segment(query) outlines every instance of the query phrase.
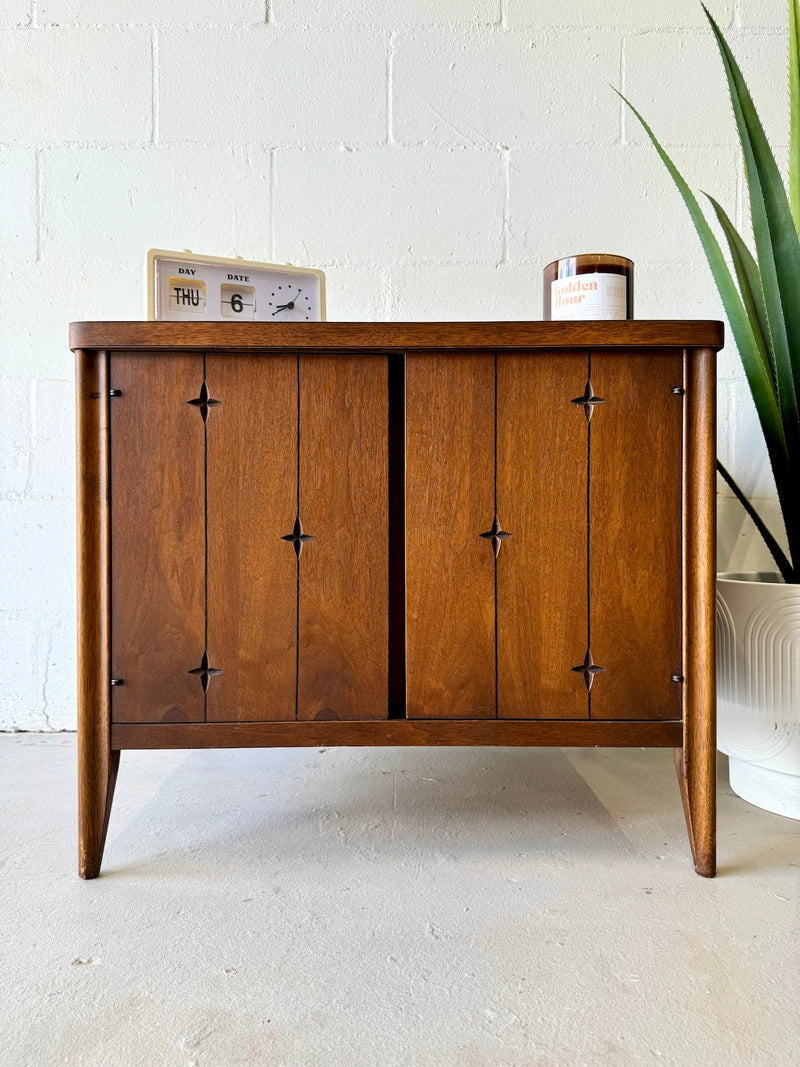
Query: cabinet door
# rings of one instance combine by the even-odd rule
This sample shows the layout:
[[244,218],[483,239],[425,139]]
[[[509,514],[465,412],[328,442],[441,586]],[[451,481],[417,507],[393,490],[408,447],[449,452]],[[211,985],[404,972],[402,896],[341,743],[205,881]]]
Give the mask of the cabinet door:
[[455,718],[488,718],[496,715],[494,561],[489,544],[478,534],[491,528],[493,511],[494,431],[494,360],[490,354],[419,354],[406,356],[406,413],[407,425],[406,490],[407,716],[412,717]]
[[222,402],[208,419],[209,555],[208,644],[210,661],[222,671],[208,688],[208,721],[244,721],[383,718],[388,714],[388,388],[386,359],[343,354],[270,356],[228,353],[208,356],[206,371],[209,391]]
[[591,377],[595,392],[606,399],[591,422],[590,610],[592,657],[606,669],[598,675],[590,696],[593,719],[677,719],[681,717],[681,686],[671,679],[681,673],[682,398],[671,390],[682,385],[682,357],[679,353],[635,351],[592,352]]
[[467,355],[412,355],[407,358],[407,687],[409,717],[579,718],[587,715],[586,687],[568,668],[585,645],[586,624],[585,561],[586,454],[583,428],[569,399],[582,391],[584,363],[568,353],[526,353],[496,356],[486,352]]
[[599,353],[557,351],[507,354],[415,355],[407,359],[407,685],[409,717],[447,717],[659,719],[680,717],[680,690],[670,677],[680,671],[681,402],[671,389],[681,383],[681,356],[662,353]]
[[123,395],[111,401],[113,669],[125,682],[114,690],[114,721],[246,721],[379,718],[387,715],[388,664],[387,379],[386,359],[343,356],[254,355],[250,352],[200,355],[113,356],[111,382]]
[[299,510],[304,528],[315,538],[303,551],[298,570],[298,630],[301,642],[298,666],[298,719],[384,719],[388,714],[388,577],[388,366],[386,358],[339,354],[332,356],[303,355],[299,361],[300,385]]
[[583,393],[586,353],[562,352],[503,354],[497,357],[497,510],[503,525],[513,536],[505,540],[497,558],[498,716],[504,718],[536,718],[577,719],[589,716],[586,686],[570,667],[583,660],[587,632],[586,551],[587,452],[585,415],[570,401]]
[[247,721],[294,720],[296,712],[297,614],[297,576],[292,545],[280,539],[292,531],[296,510],[297,460],[297,358],[293,355],[263,356],[245,353],[210,354],[206,361],[206,388],[217,403],[207,419],[208,517],[208,653],[211,665],[222,671],[208,684],[207,717],[210,721]]
[[110,384],[120,395],[110,399],[111,569],[111,673],[123,683],[112,687],[112,717],[115,722],[198,722],[204,719],[204,693],[196,677],[187,672],[201,666],[205,640],[204,425],[191,401],[197,397],[203,380],[203,357],[192,354],[121,353],[110,356]]

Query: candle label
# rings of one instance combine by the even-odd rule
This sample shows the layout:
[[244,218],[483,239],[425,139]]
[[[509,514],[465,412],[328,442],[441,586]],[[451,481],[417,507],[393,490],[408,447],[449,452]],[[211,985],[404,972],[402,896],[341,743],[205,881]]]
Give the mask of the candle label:
[[576,275],[555,279],[551,284],[551,320],[580,320],[627,319],[627,280],[625,276],[615,273],[593,273]]

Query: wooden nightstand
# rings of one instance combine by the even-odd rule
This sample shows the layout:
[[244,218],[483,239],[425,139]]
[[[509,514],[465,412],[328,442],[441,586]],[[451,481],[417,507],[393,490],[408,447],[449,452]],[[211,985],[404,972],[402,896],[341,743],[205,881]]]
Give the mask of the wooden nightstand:
[[120,751],[126,748],[375,745],[673,746],[696,870],[707,877],[715,872],[715,694],[714,651],[715,469],[715,359],[723,336],[720,322],[366,324],[76,323],[70,329],[78,370],[80,874],[89,879],[99,872]]

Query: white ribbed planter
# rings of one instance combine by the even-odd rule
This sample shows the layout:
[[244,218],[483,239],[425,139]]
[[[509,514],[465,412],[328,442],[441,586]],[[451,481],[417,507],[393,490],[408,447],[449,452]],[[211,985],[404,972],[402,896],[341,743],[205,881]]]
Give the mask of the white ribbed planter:
[[730,758],[730,783],[735,792],[750,803],[790,818],[800,819],[800,586],[784,584],[777,574],[720,574],[717,579],[717,682],[718,748]]

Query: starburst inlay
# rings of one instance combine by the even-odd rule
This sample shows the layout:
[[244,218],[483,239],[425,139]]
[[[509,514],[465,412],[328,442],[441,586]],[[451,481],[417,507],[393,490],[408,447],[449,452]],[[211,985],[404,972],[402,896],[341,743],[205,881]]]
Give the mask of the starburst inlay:
[[583,406],[587,422],[591,421],[595,406],[605,402],[604,398],[597,396],[594,392],[593,386],[589,378],[587,381],[583,395],[572,399],[571,404],[578,406]]
[[204,422],[206,422],[211,408],[220,405],[221,401],[211,398],[205,381],[204,379],[201,389],[199,397],[188,401],[187,403],[198,408],[202,416]]
[[482,538],[490,540],[493,548],[495,558],[497,558],[503,540],[512,537],[512,534],[502,529],[497,516],[495,514],[491,529],[478,535]]
[[590,649],[587,648],[583,664],[571,668],[572,672],[582,673],[587,690],[590,692],[596,674],[605,671],[604,667],[599,666],[594,663]]
[[204,693],[207,693],[211,677],[222,673],[222,670],[210,666],[206,650],[204,652],[200,667],[189,670],[188,673],[199,677],[201,682]]
[[314,539],[313,535],[304,534],[301,521],[298,514],[295,521],[292,533],[287,535],[283,535],[281,539],[292,542],[296,554],[299,560],[303,546],[306,542]]

